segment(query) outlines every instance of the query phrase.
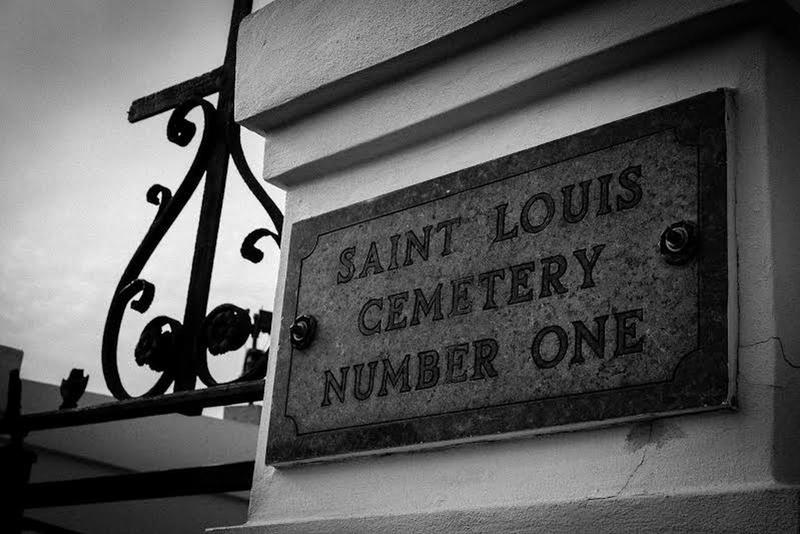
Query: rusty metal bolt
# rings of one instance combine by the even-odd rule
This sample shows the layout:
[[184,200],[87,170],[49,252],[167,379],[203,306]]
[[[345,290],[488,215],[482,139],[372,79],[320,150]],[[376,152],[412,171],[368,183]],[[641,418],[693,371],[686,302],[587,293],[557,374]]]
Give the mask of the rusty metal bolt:
[[291,343],[294,348],[302,350],[311,345],[316,333],[317,321],[312,315],[302,315],[297,317],[290,328]]
[[695,256],[698,246],[698,234],[696,225],[692,222],[688,221],[681,221],[671,225],[661,234],[660,241],[660,252],[664,257],[666,262],[672,265],[683,265],[687,263]]

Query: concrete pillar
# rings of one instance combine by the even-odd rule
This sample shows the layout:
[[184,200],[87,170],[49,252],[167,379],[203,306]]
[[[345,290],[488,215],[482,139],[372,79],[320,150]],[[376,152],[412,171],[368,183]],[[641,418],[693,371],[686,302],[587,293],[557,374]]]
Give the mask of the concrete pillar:
[[[517,437],[439,448],[275,468],[265,462],[276,359],[270,361],[248,523],[224,532],[418,532],[583,531],[602,532],[675,531],[796,532],[800,524],[798,502],[800,423],[800,330],[795,325],[800,296],[800,250],[795,241],[800,222],[800,149],[800,55],[798,13],[789,3],[712,0],[663,2],[655,0],[593,2],[470,2],[276,0],[247,18],[240,27],[236,92],[236,119],[265,137],[265,180],[286,189],[286,224],[272,332],[279,333],[293,223],[503,156],[720,88],[731,89],[735,103],[729,148],[729,275],[732,279],[729,352],[735,369],[737,410],[701,413],[550,435]],[[272,337],[271,355],[289,340]]]

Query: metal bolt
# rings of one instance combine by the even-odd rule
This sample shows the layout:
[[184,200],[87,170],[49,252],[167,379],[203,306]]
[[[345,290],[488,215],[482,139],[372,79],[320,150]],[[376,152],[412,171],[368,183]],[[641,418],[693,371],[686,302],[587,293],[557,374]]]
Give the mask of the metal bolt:
[[290,328],[290,336],[292,346],[297,349],[306,349],[312,342],[316,333],[317,321],[312,315],[302,315],[297,317]]
[[676,228],[669,228],[666,233],[665,240],[665,245],[668,251],[674,253],[678,253],[684,249],[688,242],[688,233],[686,229],[682,227],[678,227]]
[[697,251],[698,245],[698,234],[696,225],[692,222],[688,221],[681,221],[671,225],[661,234],[660,243],[660,252],[664,257],[666,262],[672,265],[682,265],[687,263],[693,258]]

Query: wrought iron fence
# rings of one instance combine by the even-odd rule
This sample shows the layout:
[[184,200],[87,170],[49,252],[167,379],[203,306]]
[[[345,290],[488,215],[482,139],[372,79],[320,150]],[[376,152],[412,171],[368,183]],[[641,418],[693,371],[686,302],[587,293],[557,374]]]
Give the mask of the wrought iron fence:
[[[233,304],[224,304],[207,313],[208,299],[229,160],[263,208],[273,228],[256,228],[242,240],[241,256],[257,264],[265,255],[257,246],[265,237],[280,245],[283,215],[261,186],[247,164],[241,145],[239,126],[233,121],[233,109],[236,39],[239,22],[252,10],[252,0],[234,0],[224,64],[212,71],[133,102],[127,116],[131,123],[172,110],[167,127],[167,140],[187,147],[197,133],[197,126],[186,118],[192,110],[200,109],[203,119],[201,138],[188,171],[175,192],[156,183],[147,191],[146,200],[157,207],[154,219],[124,271],[113,294],[104,329],[101,354],[105,382],[117,401],[78,409],[77,401],[87,384],[83,373],[73,373],[62,385],[63,408],[54,411],[21,414],[21,383],[18,370],[9,376],[9,402],[0,426],[0,430],[8,438],[0,451],[0,462],[10,497],[2,522],[13,533],[23,528],[45,532],[67,531],[23,516],[24,509],[32,508],[249,490],[254,466],[252,461],[180,469],[31,484],[27,483],[35,455],[23,445],[28,432],[174,413],[198,416],[203,408],[262,400],[268,353],[257,349],[255,342],[261,333],[270,333],[271,312],[259,311],[252,318],[249,312]],[[138,365],[145,365],[160,375],[153,386],[144,394],[134,398],[123,385],[118,368],[118,339],[126,308],[145,314],[155,297],[155,285],[140,277],[143,268],[202,181],[204,187],[183,321],[163,315],[153,318],[143,329],[133,355]],[[242,376],[221,384],[210,374],[206,354],[220,354],[240,349],[251,339]],[[218,92],[216,107],[204,98]],[[195,390],[198,380],[207,387]]]

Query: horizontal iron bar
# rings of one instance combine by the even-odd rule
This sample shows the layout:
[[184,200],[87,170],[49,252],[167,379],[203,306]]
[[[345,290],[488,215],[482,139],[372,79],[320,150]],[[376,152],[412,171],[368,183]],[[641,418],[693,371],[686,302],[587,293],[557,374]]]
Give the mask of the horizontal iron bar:
[[25,508],[37,508],[86,504],[131,500],[138,500],[243,491],[248,491],[252,484],[254,461],[243,462],[149,472],[135,473],[30,484],[24,489]]
[[198,390],[184,391],[153,397],[128,399],[79,408],[34,413],[21,415],[12,422],[7,420],[0,420],[0,432],[7,433],[14,431],[32,431],[100,423],[190,411],[195,409],[247,402],[259,401],[263,399],[264,379],[255,381],[216,386]]
[[224,75],[223,67],[219,67],[211,71],[149,95],[139,98],[132,103],[128,112],[128,122],[134,123],[174,108],[193,97],[204,97],[219,91]]

